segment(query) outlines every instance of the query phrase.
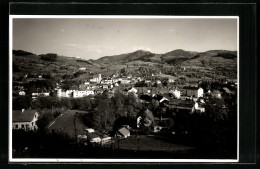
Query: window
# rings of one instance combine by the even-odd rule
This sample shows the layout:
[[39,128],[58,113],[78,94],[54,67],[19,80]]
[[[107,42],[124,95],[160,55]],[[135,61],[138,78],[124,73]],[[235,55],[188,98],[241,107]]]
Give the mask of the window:
[[22,130],[24,127],[23,123],[21,126]]
[[32,127],[34,125],[33,121],[32,123]]
[[18,129],[18,124],[17,125],[16,123],[15,128]]

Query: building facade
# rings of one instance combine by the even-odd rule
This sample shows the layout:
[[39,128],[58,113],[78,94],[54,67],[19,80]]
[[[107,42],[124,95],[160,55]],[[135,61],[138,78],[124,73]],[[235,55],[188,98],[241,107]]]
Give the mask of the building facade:
[[37,130],[38,128],[36,123],[38,119],[39,115],[39,113],[35,110],[26,109],[28,110],[21,109],[23,110],[13,110],[12,119],[12,128],[15,130],[19,130],[19,129],[27,131],[30,130]]

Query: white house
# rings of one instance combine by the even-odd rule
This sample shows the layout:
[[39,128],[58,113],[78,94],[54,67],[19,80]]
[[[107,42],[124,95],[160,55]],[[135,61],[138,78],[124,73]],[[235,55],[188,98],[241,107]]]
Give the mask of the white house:
[[138,91],[136,88],[132,87],[130,89],[129,88],[127,92],[129,93],[132,92],[130,93],[135,93],[135,95]]
[[169,84],[170,83],[174,83],[175,81],[176,80],[169,78],[171,79],[168,79]]
[[131,82],[132,81],[127,79],[123,79],[119,82],[121,82],[121,84],[130,84]]
[[88,128],[84,130],[88,133],[92,133],[96,131],[95,130],[91,128]]
[[67,98],[72,96],[74,90],[70,90],[62,91],[61,89],[57,89],[57,97],[67,97]]
[[198,102],[195,102],[194,107],[196,111],[197,112],[204,113],[205,112],[205,108],[201,106],[200,105]]
[[101,79],[101,74],[97,74],[99,75],[94,75],[92,79],[90,79],[90,82],[99,83],[101,82],[102,78]]
[[180,99],[181,96],[181,92],[180,91],[175,89],[176,90],[170,90],[170,94],[171,92],[174,96],[175,97],[178,99]]
[[81,67],[78,69],[82,71],[86,70],[86,67]]
[[92,90],[88,90],[80,91],[77,90],[73,91],[73,93],[72,97],[74,98],[78,98],[87,96],[92,94],[93,95],[94,95],[94,91]]
[[50,93],[48,92],[43,92],[39,93],[32,93],[32,99],[35,99],[39,96],[45,96],[45,97],[50,95]]
[[24,130],[37,130],[38,128],[36,124],[37,120],[38,120],[39,114],[36,110],[26,109],[28,110],[23,109],[21,110],[13,110],[12,115],[12,128],[15,130],[21,129]]

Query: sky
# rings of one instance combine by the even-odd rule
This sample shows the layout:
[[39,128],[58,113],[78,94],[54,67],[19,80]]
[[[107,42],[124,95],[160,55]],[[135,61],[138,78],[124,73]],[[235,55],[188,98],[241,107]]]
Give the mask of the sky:
[[147,19],[141,18],[136,19],[116,18],[28,18],[13,18],[13,30],[12,34],[13,40],[12,50],[23,50],[37,54],[54,53],[65,56],[73,57],[77,57],[85,59],[97,59],[101,57],[121,54],[133,52],[137,50],[144,50],[159,54],[168,52],[177,49],[181,49],[191,51],[203,52],[209,50],[221,49],[226,50],[237,50],[237,19],[227,18],[224,19],[216,18],[199,19],[189,18],[151,18]]

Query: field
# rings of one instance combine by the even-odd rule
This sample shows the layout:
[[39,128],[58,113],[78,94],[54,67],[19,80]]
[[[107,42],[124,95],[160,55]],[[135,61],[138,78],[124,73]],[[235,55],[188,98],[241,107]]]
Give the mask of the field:
[[172,139],[165,137],[167,136],[149,135],[145,136],[145,135],[134,135],[124,140],[120,140],[119,144],[119,148],[123,150],[128,150],[147,151],[159,151],[175,153],[180,152],[180,153],[183,152],[183,153],[191,150],[194,150],[194,147],[178,144],[174,144]]

